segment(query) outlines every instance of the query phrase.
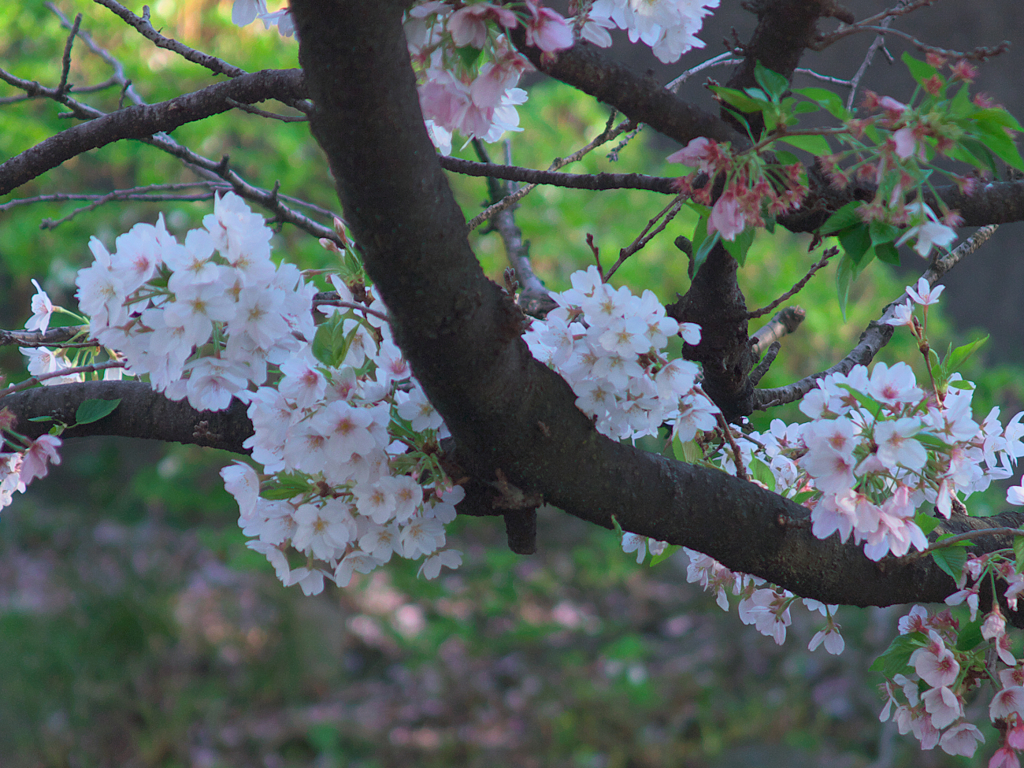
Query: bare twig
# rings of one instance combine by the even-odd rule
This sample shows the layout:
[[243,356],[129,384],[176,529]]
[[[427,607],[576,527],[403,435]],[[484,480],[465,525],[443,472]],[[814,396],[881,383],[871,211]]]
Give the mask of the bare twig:
[[149,7],[144,5],[144,15],[140,18],[115,0],[93,0],[98,4],[104,6],[158,47],[163,48],[177,54],[183,58],[206,68],[215,74],[222,74],[232,78],[247,74],[245,70],[230,64],[216,57],[191,48],[171,38],[167,38],[155,30],[149,20]]
[[317,293],[314,297],[312,303],[314,309],[323,306],[333,306],[351,309],[376,317],[386,322],[390,322],[390,318],[384,313],[370,308],[363,304],[340,300],[339,295],[336,291]]
[[[534,272],[530,261],[529,242],[523,239],[521,230],[515,221],[513,204],[491,218],[491,229],[499,234],[502,240],[509,263],[521,289],[515,298],[523,312],[532,316],[543,317],[556,306],[547,288]],[[518,188],[515,182],[490,180],[488,184],[490,203],[492,204],[515,193]],[[489,161],[487,150],[481,141],[475,139],[473,143],[478,156],[485,162]],[[511,142],[506,140],[503,146],[506,165],[511,164]]]
[[647,224],[635,240],[620,251],[619,258],[603,277],[606,282],[629,257],[646,246],[648,242],[665,229],[668,223],[675,218],[688,196],[688,194],[679,194],[651,220]]
[[[806,377],[796,382],[779,388],[756,390],[754,394],[754,409],[759,410],[799,400],[814,387],[818,380],[833,373],[848,373],[856,364],[867,365],[892,337],[895,328],[885,322],[891,318],[896,306],[908,301],[905,293],[886,305],[879,320],[871,322],[862,334],[858,343],[843,359],[828,369]],[[999,225],[990,225],[978,229],[969,239],[945,256],[935,259],[922,276],[930,285],[934,285],[961,260],[975,251],[992,235]]]
[[0,346],[8,346],[13,345],[27,348],[50,347],[83,347],[98,346],[97,342],[89,340],[84,342],[73,342],[73,340],[88,332],[88,325],[66,326],[51,328],[45,332],[33,331],[16,331],[0,330]]
[[[567,157],[554,160],[547,171],[555,171],[571,163],[576,162],[594,149],[635,126],[629,121],[625,121],[612,128],[610,118],[605,130],[586,145]],[[516,203],[536,188],[537,183],[530,183],[490,206],[467,223],[468,230],[474,229],[497,213],[506,209]]]
[[955,546],[963,542],[986,536],[1024,536],[1024,528],[994,527],[978,529],[961,533],[931,544],[926,550],[909,554],[907,557],[911,559],[924,557],[937,550]]
[[82,14],[78,13],[74,21],[65,44],[62,60],[62,66],[61,77],[57,89],[58,94],[62,94],[68,90],[68,80],[71,64],[71,55],[74,40],[79,31],[82,19]]
[[617,174],[609,173],[587,174],[574,174],[531,169],[515,166],[476,162],[448,156],[440,155],[439,160],[443,168],[470,176],[497,178],[509,181],[530,183],[531,187],[541,184],[579,189],[596,190],[619,189],[638,189],[668,194],[676,193],[674,178],[648,176],[643,174]]
[[[847,110],[852,110],[858,86],[878,50],[884,50],[885,38],[884,34],[878,34],[875,38],[866,52],[865,57],[851,81],[851,86],[846,105]],[[895,13],[884,17],[879,24],[887,29],[895,17]],[[910,0],[899,0],[894,11],[910,6]],[[887,50],[886,55],[892,60]]]
[[716,413],[717,421],[725,439],[728,443],[732,452],[736,469],[736,476],[740,479],[745,481],[749,480],[742,458],[742,455],[736,441],[729,424],[722,413],[720,411]]
[[225,100],[234,107],[242,111],[255,115],[284,122],[308,122],[309,118],[305,115],[283,115],[271,112],[229,98]]
[[807,273],[788,291],[769,304],[762,308],[748,313],[748,319],[754,319],[769,313],[800,291],[814,275],[818,271],[824,267],[832,257],[838,254],[838,248],[832,247],[825,250],[821,259],[811,267]]
[[125,368],[125,362],[120,360],[111,360],[103,362],[68,368],[49,373],[32,376],[23,381],[0,390],[0,399],[14,393],[51,379],[64,377],[81,373],[90,373],[113,368]]

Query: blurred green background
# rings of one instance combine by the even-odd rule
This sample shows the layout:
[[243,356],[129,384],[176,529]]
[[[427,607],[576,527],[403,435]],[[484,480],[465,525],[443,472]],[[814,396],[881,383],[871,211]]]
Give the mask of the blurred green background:
[[[262,559],[245,549],[234,504],[216,473],[232,456],[178,446],[93,438],[66,447],[63,463],[0,515],[0,765],[4,768],[132,766],[317,766],[631,766],[882,766],[970,764],[919,747],[876,719],[882,704],[869,663],[890,641],[901,609],[839,610],[848,650],[839,658],[804,650],[818,625],[798,609],[785,647],[755,633],[686,581],[682,554],[651,570],[622,553],[615,536],[548,509],[540,515],[539,554],[523,558],[507,552],[500,520],[457,520],[448,539],[465,554],[464,567],[431,583],[415,578],[417,564],[399,563],[311,599],[281,587]],[[0,209],[0,328],[20,328],[28,316],[34,276],[58,303],[72,304],[74,272],[90,260],[87,242],[94,234],[112,248],[116,235],[162,211],[179,236],[213,208],[207,202],[115,203],[81,213],[57,228],[40,229],[40,220],[65,217],[84,203],[38,204]],[[592,233],[606,267],[668,201],[642,192],[595,193],[543,187],[526,198],[517,214],[539,275],[555,290],[567,287],[570,273],[592,262],[585,236]],[[174,139],[213,159],[229,154],[232,167],[252,183],[337,209],[325,162],[302,124],[273,123],[237,112],[175,130]],[[795,300],[808,314],[762,384],[776,386],[829,366],[923,265],[912,255],[901,274],[876,263],[854,285],[846,323],[838,319],[833,266],[822,271]],[[230,2],[156,0],[152,20],[164,33],[249,70],[296,66],[296,46],[273,31],[230,26]],[[1,201],[62,192],[100,193],[146,184],[195,180],[177,160],[135,141],[85,153]],[[521,113],[525,132],[511,137],[514,163],[540,169],[602,132],[608,109],[553,83],[539,83]],[[152,103],[210,84],[210,74],[145,41],[98,4],[59,2],[65,14],[84,13],[82,29],[121,60],[140,95]],[[0,66],[21,77],[56,85],[66,34],[54,13],[40,3],[0,5]],[[760,233],[742,275],[750,307],[762,306],[790,288],[821,255],[807,252],[807,238]],[[614,283],[653,289],[666,303],[687,288],[685,259],[671,244],[678,234],[692,234],[693,218],[683,215],[619,271]],[[0,105],[0,158],[5,160],[69,125],[52,102],[34,99]],[[673,174],[663,158],[675,148],[645,130],[610,162],[606,146],[566,170]],[[980,420],[994,403],[1012,415],[1022,401],[1020,368],[986,367],[983,354],[964,373],[979,382],[975,413]],[[331,266],[329,255],[311,237],[287,227],[275,239],[275,254],[306,268]],[[105,81],[112,69],[77,40],[70,80],[80,86]],[[499,237],[477,231],[472,241],[488,273],[499,281],[505,262]],[[468,218],[480,211],[487,193],[483,179],[451,178]],[[933,307],[929,332],[937,349],[985,332],[951,327]],[[901,330],[881,359],[915,359],[915,343]],[[976,513],[1000,511],[1003,491],[970,499]],[[81,97],[104,110],[117,107],[117,87]],[[22,375],[20,353],[4,348],[0,364],[12,379]],[[764,429],[770,416],[793,417],[795,407],[754,419]],[[0,99],[18,95],[4,85]]]

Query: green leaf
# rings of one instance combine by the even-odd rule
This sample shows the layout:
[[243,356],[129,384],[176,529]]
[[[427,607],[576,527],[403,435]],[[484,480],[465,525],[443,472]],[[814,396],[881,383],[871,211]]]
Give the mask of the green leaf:
[[733,241],[725,240],[722,241],[723,245],[727,251],[737,262],[741,267],[744,266],[747,253],[753,242],[755,234],[754,227],[746,227]]
[[711,250],[720,240],[720,231],[716,230],[714,233],[706,237],[693,257],[693,271],[695,275],[702,265],[706,260]]
[[803,504],[807,501],[814,497],[817,492],[815,491],[803,491],[793,496],[791,500],[797,504]]
[[973,649],[983,642],[984,640],[981,630],[982,620],[980,619],[961,627],[955,647],[957,651],[967,652]]
[[858,267],[858,273],[861,263],[872,244],[868,225],[861,223],[837,234],[846,255],[852,260],[854,266]]
[[846,309],[849,293],[849,289],[856,272],[856,267],[853,261],[848,254],[844,253],[839,262],[836,272],[837,296],[842,318],[844,323],[846,322]]
[[926,536],[930,534],[939,524],[939,520],[931,515],[926,513],[919,513],[914,517],[914,521]]
[[981,169],[990,171],[994,173],[998,172],[994,154],[981,142],[976,139],[964,136],[953,148],[949,155],[954,159],[969,162]]
[[975,120],[974,128],[984,146],[1013,168],[1024,171],[1024,161],[1012,139],[1007,135],[1003,125]]
[[844,120],[848,118],[849,114],[845,107],[841,98],[838,94],[824,88],[812,87],[797,89],[794,92],[818,104],[827,110],[834,117],[840,120]]
[[921,633],[916,632],[900,635],[893,639],[888,648],[870,666],[871,671],[881,672],[887,678],[892,678],[896,675],[902,673],[909,664],[909,660],[913,652],[924,645]]
[[897,239],[901,231],[900,228],[890,223],[884,222],[876,219],[871,221],[869,225],[869,231],[871,242],[874,245],[881,243],[891,242]]
[[[819,111],[820,107],[813,102],[805,101],[794,103],[789,110],[793,114],[810,114]],[[788,99],[783,102],[783,107],[788,107],[792,99]]]
[[77,424],[82,425],[95,422],[103,418],[113,412],[118,406],[122,399],[118,398],[113,400],[95,399],[88,399],[83,401],[77,409],[75,419]]
[[703,458],[703,451],[694,439],[683,443],[677,434],[672,442],[673,454],[677,460],[687,463],[695,463],[699,461]]
[[1015,569],[1017,573],[1024,572],[1024,535],[1020,536],[1015,536],[1013,543],[1013,548],[1015,559]]
[[914,438],[926,446],[941,451],[946,451],[950,450],[950,446],[938,437],[930,433],[922,432],[914,436]]
[[799,162],[799,158],[795,155],[785,150],[777,150],[775,154],[776,158],[779,163],[785,165],[791,165]]
[[759,61],[755,65],[754,75],[757,82],[773,101],[779,101],[787,89],[789,85],[787,78],[783,75],[770,70]]
[[753,478],[754,479],[764,484],[770,491],[774,492],[776,487],[776,480],[774,474],[768,465],[758,458],[752,458],[748,468]]
[[875,253],[878,259],[883,262],[889,264],[896,265],[900,265],[900,257],[897,249],[892,242],[881,242],[874,245]]
[[983,121],[1010,130],[1019,132],[1024,130],[1018,121],[1008,112],[1004,108],[993,107],[989,108],[980,108],[976,111],[974,116],[975,120]]
[[278,474],[275,481],[260,491],[260,495],[264,498],[271,500],[287,500],[308,493],[310,489],[310,480],[302,474]]
[[956,545],[935,550],[931,553],[932,558],[941,569],[955,580],[959,579],[964,565],[967,559],[965,546]]
[[474,64],[481,54],[481,50],[472,46],[467,45],[456,49],[458,56],[464,67],[468,69],[472,68]]
[[662,562],[673,555],[677,551],[682,547],[679,545],[668,545],[661,554],[652,557],[649,565],[652,567]]
[[848,384],[838,384],[839,387],[851,393],[856,399],[860,405],[870,411],[871,413],[876,414],[880,412],[882,407],[881,403],[866,393],[856,389]]
[[760,112],[770,103],[766,100],[757,100],[740,91],[719,86],[712,86],[710,90],[718,96],[723,101],[727,104],[745,113]]
[[331,316],[317,327],[312,346],[312,351],[315,358],[322,363],[330,367],[338,367],[344,360],[358,327],[353,328],[347,335],[344,330],[344,321],[351,318],[351,312],[338,312]]
[[820,135],[782,135],[778,140],[802,150],[815,155],[829,155],[832,151],[832,147],[824,136]]
[[942,362],[943,370],[947,377],[958,370],[974,352],[987,342],[989,336],[988,335],[964,345],[957,347],[947,354],[946,359]]
[[863,203],[859,201],[853,201],[844,205],[829,217],[819,230],[819,234],[824,236],[836,233],[854,226],[862,222],[857,210]]
[[923,85],[924,82],[937,74],[937,70],[931,65],[924,61],[917,59],[905,52],[901,58],[908,68],[912,76],[918,83]]

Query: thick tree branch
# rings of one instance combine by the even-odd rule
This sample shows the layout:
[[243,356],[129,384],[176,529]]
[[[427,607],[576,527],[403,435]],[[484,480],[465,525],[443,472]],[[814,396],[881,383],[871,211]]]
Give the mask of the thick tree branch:
[[[83,401],[89,399],[122,400],[113,412],[99,421],[67,429],[61,439],[99,435],[111,435],[199,445],[247,454],[241,443],[254,432],[246,414],[247,405],[234,399],[228,410],[220,412],[197,411],[185,401],[173,401],[154,391],[148,384],[124,381],[98,381],[38,387],[17,392],[0,399],[0,407],[6,408],[19,418],[14,429],[24,436],[34,438],[47,433],[55,423],[74,424],[76,411]],[[52,421],[28,421],[39,416],[50,416]]]
[[519,334],[520,320],[507,297],[484,276],[467,242],[464,219],[450,192],[423,124],[401,25],[402,1],[296,0],[292,5],[298,28],[301,61],[315,105],[310,126],[330,159],[347,220],[363,250],[366,268],[389,307],[397,339],[429,397],[451,429],[464,465],[480,478],[509,483],[590,522],[610,528],[614,516],[627,530],[696,548],[737,570],[757,574],[801,594],[834,603],[872,605],[941,600],[955,588],[951,579],[927,560],[887,559],[874,564],[856,546],[813,538],[806,509],[751,483],[624,446],[597,434],[574,404],[575,397],[564,381],[531,357]]
[[[197,121],[232,109],[231,101],[249,104],[270,99],[289,100],[303,95],[302,74],[296,70],[266,70],[249,75],[245,75],[157,104],[128,107],[67,129],[12,158],[0,165],[0,195],[4,195],[81,153],[124,139],[144,139],[158,133],[171,131],[185,123]],[[48,90],[39,85],[35,90],[42,96]]]
[[525,31],[521,27],[511,31],[512,40],[519,50],[530,59],[532,64],[547,75],[588,94],[613,107],[637,123],[646,123],[663,134],[685,145],[692,139],[703,136],[740,147],[748,145],[747,138],[724,121],[690,104],[649,76],[643,76],[623,65],[608,58],[600,49],[585,42],[579,42],[570,49],[546,58],[540,51],[525,44]]

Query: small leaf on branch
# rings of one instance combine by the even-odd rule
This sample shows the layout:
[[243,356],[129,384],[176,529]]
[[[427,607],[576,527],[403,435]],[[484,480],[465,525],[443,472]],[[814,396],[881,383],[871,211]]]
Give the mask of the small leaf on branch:
[[834,234],[863,222],[856,210],[862,205],[862,201],[853,201],[846,204],[840,208],[828,218],[819,230],[819,234],[823,236]]
[[[933,559],[938,566],[954,580],[959,579],[964,565],[967,559],[967,555],[965,545],[956,545],[935,550],[931,554]],[[938,540],[942,542],[942,537]]]
[[764,91],[774,101],[778,102],[787,89],[789,84],[786,77],[767,68],[760,62],[756,62],[754,73],[755,79]]
[[895,637],[889,646],[870,666],[869,670],[880,672],[887,678],[891,678],[903,672],[909,664],[909,660],[914,651],[923,646],[920,633],[915,632]]
[[651,558],[649,565],[651,568],[662,562],[674,554],[682,547],[678,545],[667,545],[661,553]]
[[83,401],[79,406],[76,412],[75,420],[78,425],[82,425],[92,423],[98,421],[113,412],[118,406],[122,399],[118,398],[113,400],[97,399],[88,399]]

